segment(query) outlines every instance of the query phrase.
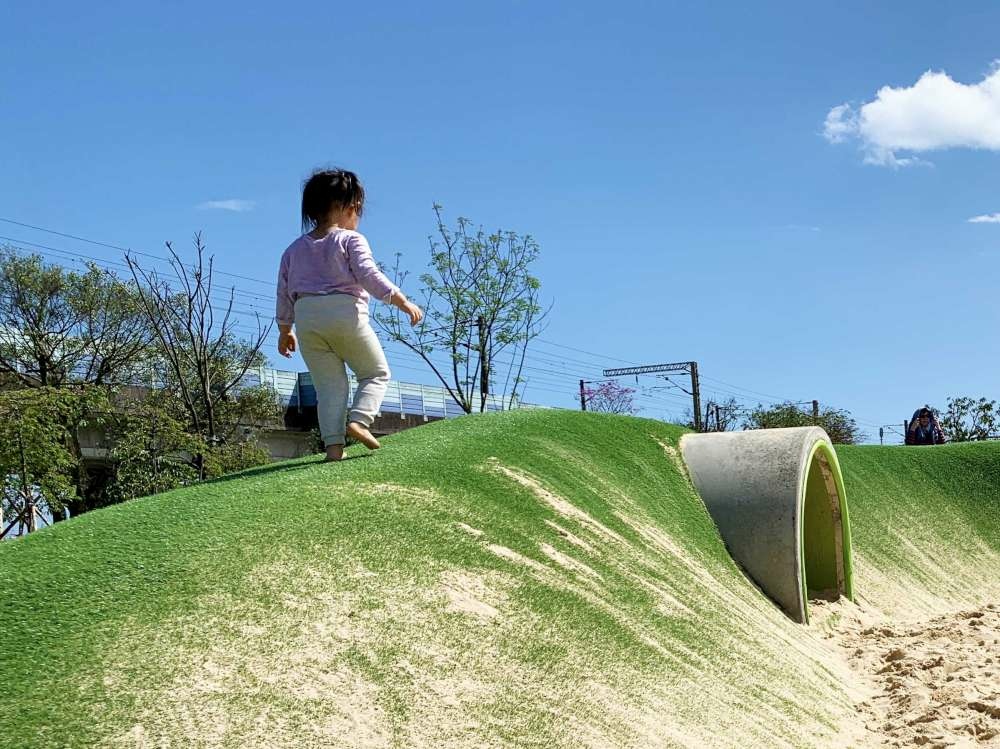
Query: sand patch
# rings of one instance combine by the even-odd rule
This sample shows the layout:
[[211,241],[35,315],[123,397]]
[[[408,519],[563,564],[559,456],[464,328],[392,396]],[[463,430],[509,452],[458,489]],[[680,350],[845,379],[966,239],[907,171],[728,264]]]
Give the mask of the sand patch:
[[441,496],[436,492],[429,489],[384,482],[364,485],[358,487],[359,493],[367,492],[377,496],[384,495],[388,495],[405,498],[413,500],[426,501],[438,500]]
[[471,536],[478,539],[484,537],[484,532],[469,525],[463,522],[459,522],[455,524],[459,529]]
[[561,566],[576,573],[581,574],[598,579],[601,577],[597,572],[587,565],[559,551],[547,543],[542,543],[540,546],[541,551],[548,557]]
[[499,597],[487,583],[483,577],[464,571],[454,570],[441,573],[441,585],[448,601],[446,611],[463,614],[481,621],[488,621],[499,615],[499,609],[493,604],[499,602]]
[[[379,702],[376,684],[344,658],[347,652],[370,635],[358,614],[358,597],[350,591],[317,590],[312,584],[329,578],[325,571],[297,566],[297,573],[279,586],[260,585],[275,604],[265,615],[240,597],[217,593],[201,597],[197,609],[158,626],[154,631],[134,629],[134,622],[125,625],[116,644],[102,655],[105,685],[130,684],[132,727],[118,735],[105,737],[102,746],[139,748],[173,746],[205,747],[266,746],[278,749],[306,746],[338,746],[369,749],[392,746],[392,725]],[[285,570],[285,563],[257,567],[249,577],[261,581],[281,580],[274,567]],[[142,643],[142,659],[137,663],[134,659],[135,643]],[[136,670],[144,672],[136,687]]]
[[517,564],[525,565],[535,571],[545,571],[544,566],[532,559],[526,557],[513,550],[498,544],[488,544],[487,547],[491,552],[502,558]]
[[949,546],[942,546],[941,541],[919,536],[927,529],[893,529],[886,546],[906,548],[906,564],[876,556],[855,547],[853,560],[860,601],[894,620],[925,621],[929,616],[950,613],[959,607],[971,607],[996,600],[1000,587],[994,584],[984,586],[982,570],[1000,570],[1000,553],[979,538],[976,531],[956,519],[951,530],[953,540]]
[[687,466],[682,457],[679,450],[675,447],[653,435],[649,435],[662,449],[665,454],[675,466],[681,475],[685,477],[690,482],[690,477],[687,468]]
[[994,604],[956,611],[919,622],[894,622],[875,612],[842,601],[835,604],[812,602],[820,623],[843,653],[866,697],[859,702],[859,711],[869,732],[861,746],[1000,747],[1000,606]]
[[503,475],[530,491],[559,515],[572,519],[596,534],[623,544],[628,542],[617,533],[596,519],[567,500],[546,488],[539,480],[526,472],[502,465],[496,459],[490,459],[489,468]]

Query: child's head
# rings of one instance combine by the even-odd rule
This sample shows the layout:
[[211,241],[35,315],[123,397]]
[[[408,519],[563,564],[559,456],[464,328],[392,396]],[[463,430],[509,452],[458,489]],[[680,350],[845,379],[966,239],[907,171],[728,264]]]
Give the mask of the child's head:
[[[339,169],[315,171],[306,181],[303,186],[301,211],[303,231],[308,231],[327,221],[333,212],[341,214],[340,224],[346,228],[356,229],[358,218],[362,215],[365,198],[365,191],[357,175],[350,171]],[[343,222],[351,222],[354,226],[345,226]]]

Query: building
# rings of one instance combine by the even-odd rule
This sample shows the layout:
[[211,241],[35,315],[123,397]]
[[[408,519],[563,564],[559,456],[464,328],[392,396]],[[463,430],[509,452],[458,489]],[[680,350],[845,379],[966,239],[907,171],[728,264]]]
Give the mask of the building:
[[[249,372],[242,386],[270,385],[277,393],[283,412],[282,421],[264,429],[261,438],[273,460],[284,460],[303,456],[318,451],[316,431],[318,424],[316,391],[309,373],[279,370],[267,367]],[[445,387],[393,381],[389,385],[384,402],[372,428],[373,435],[383,436],[438,420],[466,415]],[[101,464],[107,462],[108,444],[103,430],[98,427],[84,430],[79,436],[84,458],[92,463]],[[501,396],[487,395],[487,412],[503,411],[506,404]],[[149,386],[131,386],[132,397],[141,398]],[[349,398],[353,398],[357,385],[356,379],[351,374]],[[538,407],[515,403],[515,408],[533,408]]]
[[[287,371],[264,367],[258,371],[247,375],[247,385],[267,384],[274,388],[284,409],[284,427],[267,430],[264,437],[273,461],[302,456],[315,450],[313,430],[318,428],[316,391],[310,373]],[[432,386],[391,380],[381,409],[371,430],[377,436],[384,436],[433,421],[465,415],[464,411],[443,386]],[[506,404],[502,397],[488,394],[486,407],[488,412],[504,411]],[[353,398],[358,383],[353,375],[349,375],[350,391],[349,398]],[[514,408],[536,407],[515,403]],[[479,400],[476,392],[474,402]]]

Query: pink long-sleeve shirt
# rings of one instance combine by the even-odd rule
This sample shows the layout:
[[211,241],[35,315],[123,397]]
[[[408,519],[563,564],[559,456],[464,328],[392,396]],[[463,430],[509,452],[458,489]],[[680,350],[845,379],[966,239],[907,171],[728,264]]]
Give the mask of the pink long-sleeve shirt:
[[277,288],[276,319],[278,324],[289,325],[294,324],[294,304],[299,297],[305,295],[340,293],[354,295],[366,308],[371,295],[386,302],[398,288],[378,268],[366,238],[356,230],[336,229],[321,239],[315,239],[306,234],[299,237],[284,251],[280,263]]

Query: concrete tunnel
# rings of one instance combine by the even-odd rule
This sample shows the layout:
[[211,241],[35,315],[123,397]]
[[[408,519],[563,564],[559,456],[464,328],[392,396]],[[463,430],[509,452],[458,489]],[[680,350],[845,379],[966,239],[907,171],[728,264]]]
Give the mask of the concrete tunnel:
[[841,596],[854,600],[849,517],[843,481],[835,450],[825,431],[817,427],[790,428],[686,435],[681,439],[681,451],[693,482],[732,557],[769,598],[796,622],[807,623],[809,599],[835,600]]

